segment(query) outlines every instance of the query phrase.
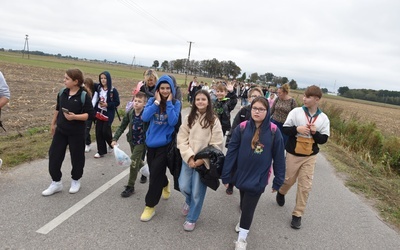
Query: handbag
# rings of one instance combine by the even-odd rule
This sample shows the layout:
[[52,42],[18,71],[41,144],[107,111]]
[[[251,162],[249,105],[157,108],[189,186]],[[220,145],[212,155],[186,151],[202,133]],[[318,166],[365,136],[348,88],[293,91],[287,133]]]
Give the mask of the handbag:
[[307,155],[311,155],[313,152],[312,148],[314,141],[314,139],[313,138],[309,138],[298,136],[296,139],[296,143],[295,152],[296,154]]
[[96,119],[103,121],[108,121],[108,116],[107,116],[100,112],[96,112]]

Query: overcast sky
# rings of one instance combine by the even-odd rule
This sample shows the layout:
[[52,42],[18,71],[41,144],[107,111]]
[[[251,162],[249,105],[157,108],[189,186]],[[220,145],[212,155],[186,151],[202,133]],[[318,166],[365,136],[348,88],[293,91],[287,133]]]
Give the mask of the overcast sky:
[[11,49],[24,49],[25,35],[29,35],[29,50],[55,54],[70,55],[74,57],[125,62],[139,64],[151,66],[154,60],[160,61],[187,58],[189,49],[189,41],[193,41],[190,60],[218,59],[220,61],[233,61],[248,75],[255,72],[263,74],[268,72],[296,80],[300,87],[315,84],[333,91],[342,86],[353,88],[383,89],[400,91],[400,0],[394,0],[274,0],[249,0],[245,1],[233,0],[134,0],[37,0],[33,1],[19,0],[3,1],[0,10],[0,48]]

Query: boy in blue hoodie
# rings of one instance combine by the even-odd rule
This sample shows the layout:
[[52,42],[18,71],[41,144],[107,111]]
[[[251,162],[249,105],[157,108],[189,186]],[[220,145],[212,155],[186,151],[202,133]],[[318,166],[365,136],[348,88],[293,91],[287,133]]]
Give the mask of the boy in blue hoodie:
[[169,146],[175,139],[175,126],[178,122],[181,108],[181,101],[174,99],[176,89],[175,88],[173,79],[169,75],[164,75],[157,80],[155,96],[149,99],[143,112],[142,118],[144,122],[149,122],[149,126],[146,133],[147,159],[150,175],[149,188],[145,198],[146,205],[141,217],[141,221],[150,221],[155,214],[155,207],[158,203],[161,196],[165,199],[170,198],[170,188],[169,181],[166,175],[166,171],[168,159],[168,150]]

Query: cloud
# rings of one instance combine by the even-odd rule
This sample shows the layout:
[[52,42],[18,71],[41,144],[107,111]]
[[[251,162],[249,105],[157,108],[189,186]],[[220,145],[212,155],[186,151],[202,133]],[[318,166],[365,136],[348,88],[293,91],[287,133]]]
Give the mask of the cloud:
[[161,61],[188,57],[189,41],[192,41],[191,60],[213,59],[234,61],[244,72],[264,74],[268,72],[295,80],[302,85],[317,84],[330,90],[340,87],[400,90],[400,50],[398,44],[400,44],[400,17],[396,14],[400,7],[400,1],[388,0],[379,1],[361,0],[314,1],[310,0],[288,1],[256,0],[252,1],[226,0],[161,1],[127,0],[113,0],[62,1],[39,0],[33,2],[18,0],[4,2],[0,11],[1,32],[0,47],[15,49],[23,49],[25,34],[29,34],[30,49],[84,58],[116,60],[131,63],[134,55],[137,61],[150,66],[155,59]]

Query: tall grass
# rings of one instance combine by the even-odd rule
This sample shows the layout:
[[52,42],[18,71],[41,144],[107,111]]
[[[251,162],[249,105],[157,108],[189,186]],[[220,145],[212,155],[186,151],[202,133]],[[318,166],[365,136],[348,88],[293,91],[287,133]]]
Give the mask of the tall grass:
[[399,150],[400,146],[400,139],[392,136],[385,136],[379,131],[374,123],[362,120],[354,114],[347,120],[343,120],[340,116],[343,110],[340,108],[325,103],[320,106],[328,116],[330,120],[332,133],[331,139],[351,152],[353,152],[363,160],[375,166],[375,169],[385,169],[390,172],[393,170],[400,174],[400,154]]

